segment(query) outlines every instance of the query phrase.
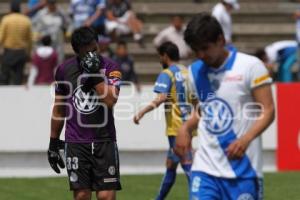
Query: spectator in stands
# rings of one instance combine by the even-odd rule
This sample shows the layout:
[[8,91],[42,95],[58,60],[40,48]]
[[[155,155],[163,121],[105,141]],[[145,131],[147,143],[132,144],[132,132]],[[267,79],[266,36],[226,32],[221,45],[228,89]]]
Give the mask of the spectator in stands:
[[175,44],[179,49],[180,54],[180,58],[188,58],[191,53],[191,49],[189,47],[185,42],[183,38],[184,38],[184,30],[185,32],[184,20],[182,16],[178,15],[177,15],[172,18],[172,20],[171,25],[163,30],[155,37],[153,41],[156,48],[157,48],[162,44],[165,42],[171,42]]
[[60,64],[64,59],[64,33],[69,30],[68,29],[70,24],[70,19],[62,10],[58,8],[56,4],[56,0],[47,0],[47,3],[45,8],[39,11],[36,15],[32,20],[34,31],[38,34],[37,38],[42,38],[43,36],[50,35],[52,41],[52,45],[56,50],[58,54],[58,60]]
[[118,36],[125,35],[127,35],[131,33],[133,33],[133,37],[136,42],[137,42],[142,46],[143,46],[142,23],[136,16],[132,10],[130,2],[127,0],[108,0],[107,5],[107,11],[106,15],[107,19],[106,24],[106,29],[107,31],[115,41]]
[[[33,70],[37,70],[37,74],[35,78],[34,77],[30,78],[29,77],[29,82],[33,82],[38,85],[40,85],[51,84],[54,80],[54,70],[58,63],[58,56],[55,49],[51,46],[51,38],[48,34],[48,36],[44,36],[41,40],[41,46],[39,46],[33,54],[32,59],[32,65],[33,71],[32,69],[31,72],[35,72]],[[35,81],[32,80],[35,79]],[[31,83],[28,84],[31,85]],[[31,73],[30,76],[31,77]]]
[[275,65],[278,64],[278,75],[277,80],[283,82],[291,82],[293,78],[291,69],[293,66],[297,61],[297,42],[295,41],[277,41],[267,46],[263,49],[257,50],[258,51],[254,54],[263,61],[271,73],[274,71]]
[[70,10],[73,20],[73,28],[76,29],[83,26],[93,27],[98,34],[103,35],[105,34],[105,23],[104,25],[105,17],[105,0],[73,0],[71,1]]
[[232,43],[232,23],[231,12],[234,10],[238,10],[239,8],[238,0],[220,0],[222,1],[217,4],[216,4],[212,10],[212,14],[218,21],[220,23],[223,30],[227,46],[229,46],[230,47]]
[[101,56],[105,57],[112,58],[114,57],[114,53],[112,49],[110,48],[111,40],[109,37],[104,36],[100,36],[98,40],[99,45],[99,49]]
[[119,64],[122,75],[122,81],[126,86],[126,82],[132,82],[135,86],[137,91],[140,92],[141,90],[137,75],[135,72],[134,66],[134,62],[131,56],[129,56],[126,42],[122,41],[119,41],[117,44],[115,55],[113,58],[113,60],[114,60]]
[[20,0],[12,0],[10,6],[11,13],[10,13],[3,17],[0,26],[0,44],[4,49],[2,60],[2,67],[1,72],[2,78],[1,82],[6,85],[8,84],[19,85],[23,83],[24,79],[24,75],[23,73],[26,62],[30,54],[32,46],[32,28],[31,23],[29,18],[21,13]]
[[44,0],[28,0],[26,9],[25,10],[24,14],[27,15],[32,18],[36,13],[46,5],[46,1]]

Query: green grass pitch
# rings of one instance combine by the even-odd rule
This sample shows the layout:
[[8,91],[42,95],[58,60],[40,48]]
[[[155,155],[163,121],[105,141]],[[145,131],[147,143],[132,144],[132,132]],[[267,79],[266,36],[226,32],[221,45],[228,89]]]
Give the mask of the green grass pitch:
[[[22,178],[0,179],[0,200],[71,200],[72,196],[68,188],[67,178],[40,178],[26,179]],[[300,172],[290,172],[288,173],[266,173],[264,182],[265,190],[265,200],[300,200]],[[150,200],[154,198],[159,187],[162,175],[126,175],[121,177],[122,181],[123,190],[117,194],[118,200]],[[177,178],[176,183],[172,189],[168,197],[168,200],[183,200],[187,199],[187,185],[184,175],[179,175]]]

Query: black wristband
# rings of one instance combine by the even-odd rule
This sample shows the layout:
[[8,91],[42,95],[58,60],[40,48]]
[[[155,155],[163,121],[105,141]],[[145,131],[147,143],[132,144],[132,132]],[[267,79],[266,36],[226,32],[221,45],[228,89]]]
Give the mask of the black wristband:
[[91,77],[91,80],[93,87],[98,84],[104,81],[104,78],[101,76],[97,77]]
[[49,149],[52,150],[58,149],[59,145],[59,141],[61,141],[57,138],[50,138]]
[[90,91],[94,86],[104,81],[104,78],[102,76],[99,76],[95,77],[90,77],[86,80],[84,84],[83,83],[82,91],[86,93]]

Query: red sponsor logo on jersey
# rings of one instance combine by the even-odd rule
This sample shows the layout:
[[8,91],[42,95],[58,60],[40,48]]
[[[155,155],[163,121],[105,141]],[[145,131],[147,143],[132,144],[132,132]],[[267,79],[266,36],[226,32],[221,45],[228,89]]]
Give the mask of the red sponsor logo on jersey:
[[228,82],[235,81],[242,81],[243,80],[243,76],[241,75],[232,75],[230,76],[226,76],[224,79],[225,83],[227,80]]

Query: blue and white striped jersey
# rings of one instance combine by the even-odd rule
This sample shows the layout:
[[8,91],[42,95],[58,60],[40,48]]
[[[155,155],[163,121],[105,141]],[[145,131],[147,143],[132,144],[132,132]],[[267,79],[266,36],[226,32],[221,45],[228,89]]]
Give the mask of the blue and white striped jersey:
[[198,148],[195,155],[192,170],[204,172],[213,176],[225,178],[245,178],[262,177],[262,157],[261,152],[262,146],[260,137],[256,138],[249,146],[244,157],[239,160],[229,160],[225,152],[230,143],[245,134],[249,130],[259,113],[251,93],[253,89],[264,84],[270,84],[272,80],[262,62],[255,57],[235,51],[231,51],[228,57],[222,66],[216,70],[208,66],[200,60],[196,61],[190,66],[189,71],[190,87],[196,94],[200,102],[201,110],[201,117],[198,127]]

